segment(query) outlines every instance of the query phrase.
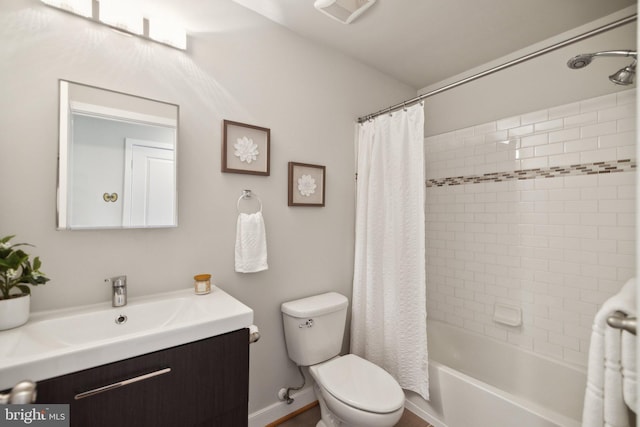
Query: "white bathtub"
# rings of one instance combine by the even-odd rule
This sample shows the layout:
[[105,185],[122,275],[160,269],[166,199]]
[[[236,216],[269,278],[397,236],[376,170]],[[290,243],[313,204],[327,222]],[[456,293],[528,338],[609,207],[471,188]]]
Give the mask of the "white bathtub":
[[406,407],[437,427],[579,427],[582,413],[582,405],[586,381],[586,371],[521,350],[516,347],[433,320],[429,320],[428,332],[430,388],[431,401],[426,402],[413,393],[408,393]]

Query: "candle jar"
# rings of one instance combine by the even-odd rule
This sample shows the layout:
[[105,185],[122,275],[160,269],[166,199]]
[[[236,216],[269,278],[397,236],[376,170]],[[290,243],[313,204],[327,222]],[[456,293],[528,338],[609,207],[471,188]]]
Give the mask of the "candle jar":
[[211,274],[200,274],[194,276],[194,288],[195,294],[200,295],[207,294],[211,292],[211,280],[210,282]]

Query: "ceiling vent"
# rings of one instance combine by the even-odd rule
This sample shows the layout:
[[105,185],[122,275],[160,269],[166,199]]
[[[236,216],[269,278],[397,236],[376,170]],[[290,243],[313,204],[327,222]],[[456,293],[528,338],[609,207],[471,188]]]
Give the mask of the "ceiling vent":
[[314,4],[315,8],[335,19],[345,24],[349,24],[375,3],[376,0],[316,0]]

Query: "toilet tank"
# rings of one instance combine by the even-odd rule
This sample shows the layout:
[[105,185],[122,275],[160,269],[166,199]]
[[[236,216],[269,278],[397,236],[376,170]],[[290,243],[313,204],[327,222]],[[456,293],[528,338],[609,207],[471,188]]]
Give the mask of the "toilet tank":
[[324,361],[336,356],[340,353],[345,328],[348,300],[345,296],[335,292],[331,292],[305,298],[283,303],[281,307],[287,351],[290,359],[300,366],[310,366]]

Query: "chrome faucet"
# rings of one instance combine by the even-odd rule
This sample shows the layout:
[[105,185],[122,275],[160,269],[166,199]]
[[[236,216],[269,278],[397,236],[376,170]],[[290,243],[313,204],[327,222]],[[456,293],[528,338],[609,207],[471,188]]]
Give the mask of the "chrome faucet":
[[105,282],[111,283],[112,287],[112,307],[121,307],[127,305],[127,300],[126,275],[123,275],[105,279]]

